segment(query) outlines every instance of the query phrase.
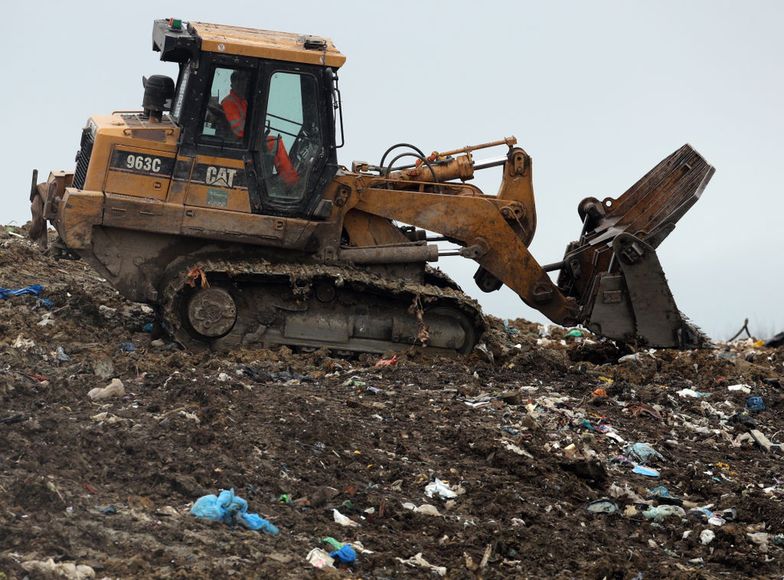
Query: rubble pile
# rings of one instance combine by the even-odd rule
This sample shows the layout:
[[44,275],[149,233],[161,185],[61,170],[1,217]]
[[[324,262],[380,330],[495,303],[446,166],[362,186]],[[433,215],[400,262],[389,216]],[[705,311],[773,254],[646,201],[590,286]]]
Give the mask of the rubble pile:
[[17,229],[0,229],[0,288],[21,289],[38,283],[43,289],[0,298],[0,578],[204,577],[249,576],[284,578],[353,574],[363,578],[418,577],[588,577],[605,578],[782,576],[784,572],[784,432],[783,349],[749,339],[694,352],[635,350],[591,337],[581,330],[494,319],[483,344],[467,357],[437,358],[413,351],[390,357],[341,358],[326,352],[250,349],[224,354],[186,352],[154,332],[154,312],[145,306],[126,302],[84,262],[44,257]]

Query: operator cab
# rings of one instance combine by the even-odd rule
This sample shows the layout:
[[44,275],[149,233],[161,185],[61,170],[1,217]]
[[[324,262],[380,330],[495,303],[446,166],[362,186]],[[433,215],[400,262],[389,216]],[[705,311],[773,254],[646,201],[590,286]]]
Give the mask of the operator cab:
[[[336,115],[339,109],[336,71],[346,60],[328,39],[299,35],[201,23],[184,23],[172,19],[154,21],[153,49],[160,52],[162,61],[178,62],[180,70],[170,103],[170,117],[181,129],[173,180],[187,180],[189,204],[270,215],[317,218],[328,217],[329,204],[321,203],[321,193],[337,172]],[[240,199],[248,200],[244,209]]]

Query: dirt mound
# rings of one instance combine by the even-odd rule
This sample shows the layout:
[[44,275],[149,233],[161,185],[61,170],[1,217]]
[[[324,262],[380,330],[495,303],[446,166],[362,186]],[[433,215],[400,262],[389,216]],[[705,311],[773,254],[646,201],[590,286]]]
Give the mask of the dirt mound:
[[[431,577],[444,568],[449,578],[568,577],[625,578],[664,577],[780,577],[784,572],[784,474],[782,470],[782,350],[748,341],[701,351],[641,351],[526,322],[493,320],[484,346],[464,358],[434,358],[417,353],[402,355],[394,366],[375,367],[376,357],[336,358],[326,352],[292,353],[289,349],[243,350],[226,355],[188,353],[148,332],[154,317],[149,307],[124,301],[83,262],[47,258],[10,228],[0,229],[0,286],[8,289],[41,283],[44,292],[0,301],[0,579],[94,573],[96,577],[261,577],[284,578],[349,574],[347,570],[318,572],[305,558],[326,537],[363,544],[351,573],[364,578]],[[231,488],[281,531],[275,536],[194,518],[188,511],[197,497]],[[121,380],[124,394],[94,401],[87,393],[114,380]],[[456,497],[426,497],[426,487],[439,479]],[[345,528],[334,521],[335,509],[360,525]]]

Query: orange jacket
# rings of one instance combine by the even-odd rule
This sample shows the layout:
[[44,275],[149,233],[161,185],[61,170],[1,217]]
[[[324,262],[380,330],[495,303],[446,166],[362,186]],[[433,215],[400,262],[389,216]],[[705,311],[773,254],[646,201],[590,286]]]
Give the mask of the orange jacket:
[[225,116],[234,135],[240,139],[244,137],[244,131],[247,109],[247,100],[231,90],[228,96],[223,99],[221,103]]
[[270,134],[267,138],[267,147],[269,152],[274,153],[273,162],[278,173],[285,184],[290,187],[296,184],[299,178],[297,172],[290,159],[280,136],[274,137]]
[[[287,186],[291,187],[297,183],[299,176],[290,159],[280,136],[276,137],[269,135],[266,142],[269,153],[274,153],[273,162],[276,169],[282,180]],[[220,103],[232,131],[237,138],[243,138],[248,101],[231,90],[229,95]]]

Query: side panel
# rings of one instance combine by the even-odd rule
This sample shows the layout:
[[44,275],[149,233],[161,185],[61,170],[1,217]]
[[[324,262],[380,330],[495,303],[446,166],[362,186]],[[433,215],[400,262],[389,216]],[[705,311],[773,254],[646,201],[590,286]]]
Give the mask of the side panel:
[[175,156],[170,153],[152,149],[114,145],[109,160],[104,191],[108,193],[122,194],[161,200],[166,198],[175,164]]
[[245,168],[242,160],[229,158],[221,158],[197,154],[190,172],[184,203],[186,206],[190,206],[225,210],[236,212],[251,213]]

